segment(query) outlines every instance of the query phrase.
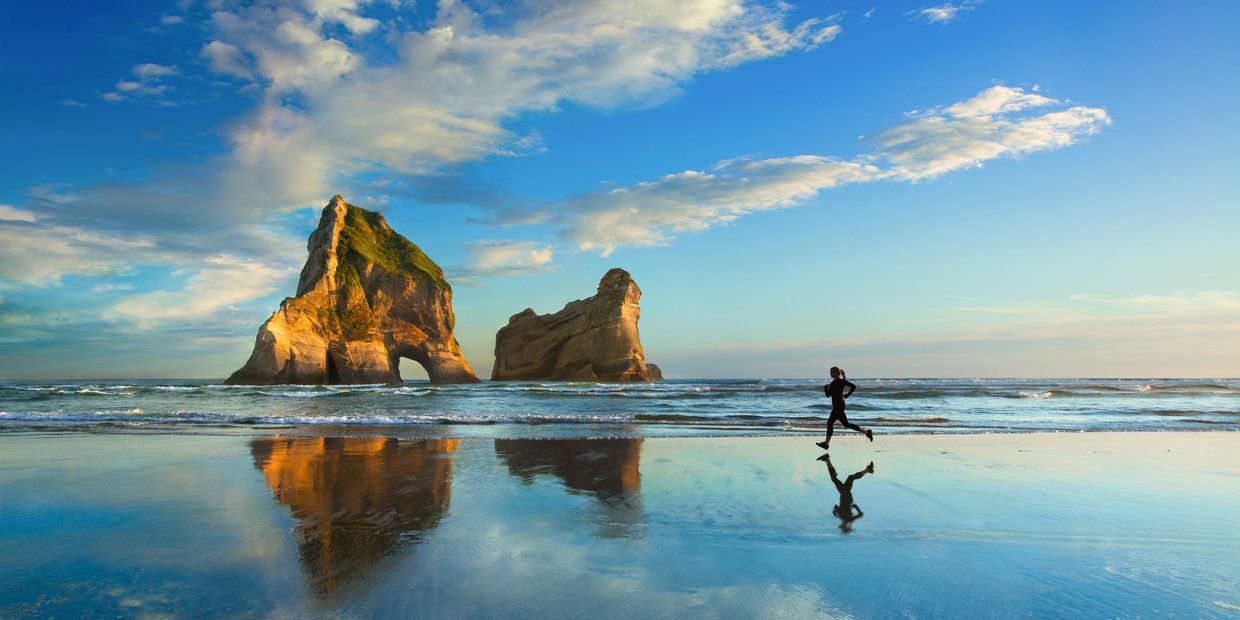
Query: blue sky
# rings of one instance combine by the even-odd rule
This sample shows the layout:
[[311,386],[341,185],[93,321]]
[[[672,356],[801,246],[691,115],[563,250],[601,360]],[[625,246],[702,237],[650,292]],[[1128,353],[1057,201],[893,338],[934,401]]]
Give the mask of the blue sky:
[[15,27],[0,43],[0,157],[0,378],[223,377],[244,362],[258,326],[294,287],[307,235],[331,194],[379,211],[445,268],[454,285],[458,340],[480,376],[489,374],[495,331],[526,306],[546,313],[590,293],[608,267],[628,268],[645,292],[641,329],[647,356],[672,377],[813,377],[838,364],[855,376],[1240,376],[1240,173],[1240,79],[1240,5],[1230,2],[765,3],[740,1],[455,3],[282,0],[260,3],[218,1],[92,3],[8,3],[0,16]]

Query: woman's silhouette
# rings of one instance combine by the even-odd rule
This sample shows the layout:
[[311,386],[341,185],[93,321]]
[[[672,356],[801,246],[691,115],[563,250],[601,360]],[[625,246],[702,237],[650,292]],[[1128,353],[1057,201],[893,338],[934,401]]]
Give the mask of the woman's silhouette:
[[841,482],[828,454],[823,454],[818,460],[823,461],[827,464],[830,476],[840,496],[839,503],[833,509],[832,514],[841,520],[840,528],[846,535],[853,531],[852,523],[863,516],[861,509],[853,500],[852,489],[853,483],[868,473],[875,473],[874,464],[872,460],[866,468],[852,475],[848,476],[845,482]]
[[873,439],[872,431],[864,429],[859,426],[849,422],[845,413],[845,399],[856,390],[856,385],[847,380],[845,372],[837,366],[830,369],[831,382],[824,386],[824,392],[832,400],[832,407],[825,440],[816,444],[824,449],[829,449],[829,444],[833,434],[833,428],[837,421],[843,426],[864,434],[872,443]]

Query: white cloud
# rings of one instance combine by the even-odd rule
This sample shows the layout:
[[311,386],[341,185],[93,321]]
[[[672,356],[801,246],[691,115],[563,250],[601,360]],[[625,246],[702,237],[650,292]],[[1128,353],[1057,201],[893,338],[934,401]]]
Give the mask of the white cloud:
[[364,2],[360,2],[356,0],[306,0],[305,5],[316,17],[325,22],[341,24],[353,34],[357,35],[368,34],[380,26],[380,21],[360,16],[358,12]]
[[[261,109],[238,126],[246,156],[271,159],[273,167],[281,162],[278,154],[292,149],[324,159],[318,169],[344,174],[383,169],[406,173],[431,171],[438,166],[496,155],[522,154],[542,148],[537,135],[516,135],[503,125],[525,111],[553,111],[565,100],[593,106],[651,105],[675,94],[682,83],[700,73],[820,45],[839,34],[839,26],[830,20],[810,20],[785,28],[783,10],[729,0],[698,0],[673,6],[657,0],[617,3],[599,0],[514,8],[497,27],[462,4],[443,2],[434,21],[424,30],[388,33],[397,61],[371,67],[346,42],[323,35],[325,23],[340,22],[355,33],[363,31],[345,17],[360,14],[359,3],[342,1],[311,2],[305,9],[289,4],[266,5],[213,13],[214,40],[255,58],[256,71],[269,89]],[[296,108],[285,106],[278,94],[296,91],[303,97]],[[236,73],[236,66],[216,65],[218,71]]]
[[[116,91],[120,93],[126,93],[135,91],[146,88],[142,84],[132,81],[121,80],[116,83]],[[163,85],[153,87],[155,90],[150,94],[160,94],[167,88]]]
[[36,224],[37,218],[25,218],[26,212],[18,212],[18,217],[0,217],[0,286],[26,285],[31,286],[45,286],[58,284],[62,276],[70,274],[98,275],[118,272],[127,265],[127,258],[133,253],[153,250],[155,244],[148,239],[110,234],[77,227]]
[[183,288],[177,291],[153,291],[129,296],[114,304],[109,318],[119,321],[133,321],[141,330],[170,322],[190,322],[216,315],[237,305],[271,293],[293,273],[292,269],[271,267],[256,261],[221,254],[207,257],[203,260],[204,266],[194,275],[187,279]]
[[89,293],[107,293],[111,292],[132,290],[137,287],[135,285],[128,283],[120,283],[106,282],[94,286],[89,289]]
[[450,270],[456,281],[471,284],[483,277],[512,276],[553,269],[553,246],[529,241],[478,241],[470,244],[470,264]]
[[38,185],[27,188],[26,195],[30,198],[38,202],[55,204],[56,205],[63,205],[75,202],[79,199],[72,192],[66,191],[69,185],[61,183],[52,183],[48,184]]
[[254,75],[248,59],[243,51],[236,46],[216,40],[205,44],[200,53],[201,57],[208,60],[210,69],[215,72],[231,75],[247,79],[252,79]]
[[943,108],[947,115],[959,118],[985,116],[1015,112],[1034,107],[1040,107],[1060,103],[1055,100],[1037,94],[1038,87],[1033,87],[1034,92],[1027,92],[1022,89],[998,85],[981,92],[971,99]]
[[472,244],[471,251],[475,260],[474,265],[481,270],[490,271],[508,269],[515,267],[524,269],[531,267],[541,268],[549,264],[552,258],[552,246],[543,246],[533,242],[517,241],[482,241]]
[[175,25],[184,22],[184,18],[180,16],[172,15],[165,15],[160,18],[160,23],[166,26],[171,25]]
[[948,2],[941,5],[922,8],[911,12],[915,16],[925,20],[928,23],[938,23],[947,24],[955,20],[961,12],[969,11],[973,9],[973,5],[967,2],[957,5]]
[[605,256],[621,245],[644,246],[666,244],[675,233],[701,230],[732,221],[747,213],[804,204],[822,191],[842,184],[881,180],[919,181],[963,168],[982,166],[983,161],[1069,146],[1111,123],[1104,109],[1075,106],[1018,88],[995,86],[954,105],[911,114],[910,122],[882,131],[877,137],[878,150],[848,162],[814,154],[758,160],[727,160],[706,171],[686,171],[628,187],[594,192],[577,196],[557,208],[559,221],[565,223],[560,235],[582,250],[598,250]]
[[99,95],[105,100],[117,102],[132,98],[144,96],[161,96],[167,91],[168,86],[162,83],[162,79],[168,76],[179,74],[179,68],[174,65],[162,65],[154,63],[141,63],[133,66],[131,70],[136,80],[122,78],[116,83],[113,91]]
[[836,23],[818,19],[812,19],[801,23],[791,31],[784,29],[781,23],[768,22],[743,33],[733,42],[729,43],[729,51],[716,61],[716,66],[725,67],[770,57],[783,55],[793,50],[813,49],[824,43],[834,40],[842,31],[842,27]]
[[721,162],[708,172],[686,171],[629,187],[577,196],[562,207],[568,223],[560,235],[582,250],[598,249],[605,256],[621,245],[645,246],[665,244],[676,232],[695,231],[732,221],[746,213],[794,206],[812,198],[820,191],[845,183],[865,181],[882,175],[881,170],[871,164],[839,161],[815,155],[761,160],[733,160]]
[[293,3],[277,3],[238,8],[234,11],[215,11],[210,21],[216,33],[215,41],[238,49],[255,59],[256,70],[268,83],[268,89],[272,94],[287,93],[299,90],[322,94],[341,77],[362,65],[362,57],[351,50],[345,42],[323,35],[324,21]]
[[86,104],[80,101],[73,99],[62,99],[57,102],[60,106],[69,107],[86,107]]
[[19,209],[7,204],[0,204],[0,221],[22,222],[31,223],[35,222],[42,217],[38,214],[28,211]]
[[[1086,295],[1073,295],[1070,301],[1101,306],[1109,306],[1108,311],[1117,308],[1156,318],[1165,314],[1207,311],[1215,312],[1219,316],[1240,317],[1240,291],[1210,290],[1212,291],[1183,291],[1166,294],[1135,294],[1122,297],[1113,297]],[[1240,331],[1240,318],[1237,318],[1235,328]]]
[[1037,114],[1022,114],[1032,109],[1052,106],[1063,107],[1064,102],[1004,86],[994,86],[971,99],[945,108],[916,115],[912,122],[888,129],[877,136],[879,148],[875,154],[889,163],[893,176],[906,180],[921,180],[962,168],[981,166],[983,162],[1003,156],[1019,156],[1038,151],[1060,148],[1071,145],[1109,125],[1112,121],[1104,109],[1078,106]]
[[134,66],[132,69],[133,73],[141,80],[148,80],[175,74],[179,73],[178,68],[174,65],[163,65],[152,63],[143,63]]

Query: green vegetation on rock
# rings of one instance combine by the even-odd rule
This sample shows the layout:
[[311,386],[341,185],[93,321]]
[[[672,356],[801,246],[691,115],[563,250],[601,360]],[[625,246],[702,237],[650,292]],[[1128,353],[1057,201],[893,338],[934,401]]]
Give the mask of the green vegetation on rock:
[[342,266],[355,254],[398,276],[415,278],[433,284],[446,290],[452,289],[444,277],[443,270],[417,246],[387,226],[381,215],[349,204],[345,218],[345,225],[341,231],[338,252]]
[[337,308],[335,319],[342,334],[347,338],[353,340],[359,340],[365,338],[371,329],[372,319],[360,278],[355,266],[349,261],[341,260],[337,270],[337,284],[348,307],[342,310]]

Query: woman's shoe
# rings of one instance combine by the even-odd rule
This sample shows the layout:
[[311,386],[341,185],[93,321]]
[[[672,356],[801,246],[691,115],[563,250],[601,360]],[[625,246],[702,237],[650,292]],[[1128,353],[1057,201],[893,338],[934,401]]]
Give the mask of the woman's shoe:
[[866,430],[866,435],[870,442],[874,441],[873,440],[873,435],[872,430]]
[[824,441],[825,442],[816,442],[816,445],[820,447],[825,450],[829,450],[829,443]]

